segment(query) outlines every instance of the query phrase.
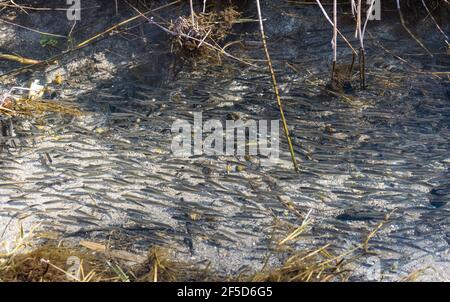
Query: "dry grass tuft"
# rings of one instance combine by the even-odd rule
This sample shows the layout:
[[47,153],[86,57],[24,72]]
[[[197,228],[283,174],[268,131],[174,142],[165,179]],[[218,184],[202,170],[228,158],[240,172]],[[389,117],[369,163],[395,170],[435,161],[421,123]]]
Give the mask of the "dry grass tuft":
[[209,264],[190,263],[174,260],[174,255],[168,248],[154,247],[149,251],[146,261],[139,266],[134,273],[136,282],[176,282],[211,281],[218,281],[221,279],[218,274],[209,269]]
[[230,6],[219,12],[214,11],[207,13],[194,14],[194,23],[193,25],[191,16],[180,16],[171,23],[169,30],[176,34],[172,40],[172,47],[173,51],[185,57],[211,57],[216,55],[217,51],[211,45],[221,50],[220,43],[224,41],[231,31],[233,24],[241,14]]
[[25,233],[21,225],[20,231],[17,237],[11,242],[4,241],[0,242],[0,282],[54,282],[69,281],[90,282],[107,281],[118,279],[117,275],[113,274],[110,269],[106,267],[104,258],[97,254],[81,248],[65,247],[58,245],[56,240],[46,244],[39,246],[40,239],[47,238],[48,234],[37,232],[38,226],[33,227],[29,232]]
[[40,99],[28,98],[24,98],[18,99],[8,98],[4,104],[0,108],[0,115],[13,116],[21,116],[38,118],[43,116],[48,113],[58,113],[63,115],[67,115],[77,117],[81,116],[82,112],[78,109],[70,105],[59,102],[49,101],[45,101]]
[[[25,282],[42,282],[81,281],[100,281],[107,278],[103,274],[97,274],[93,271],[104,271],[103,264],[96,256],[82,250],[56,246],[52,245],[47,245],[27,253],[14,255],[7,260],[0,268],[0,278],[2,281]],[[71,273],[67,271],[73,259],[80,259],[79,272]]]
[[294,254],[285,261],[281,267],[269,268],[262,271],[252,276],[246,281],[259,282],[316,282],[339,281],[347,281],[348,277],[350,277],[351,271],[344,268],[343,261],[336,260],[329,250],[328,251],[328,245],[310,252],[294,252]]

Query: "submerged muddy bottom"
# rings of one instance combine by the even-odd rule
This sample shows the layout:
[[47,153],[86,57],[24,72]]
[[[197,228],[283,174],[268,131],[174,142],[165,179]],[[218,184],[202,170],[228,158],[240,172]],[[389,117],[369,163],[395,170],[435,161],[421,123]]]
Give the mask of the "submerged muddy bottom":
[[[94,90],[84,91],[70,100],[86,113],[80,118],[49,116],[43,126],[37,127],[30,121],[14,121],[16,137],[2,139],[8,146],[0,155],[0,220],[2,227],[2,240],[16,236],[18,220],[29,227],[38,223],[46,230],[59,232],[67,239],[111,240],[115,246],[143,253],[152,245],[170,246],[185,260],[208,260],[221,271],[236,271],[245,266],[261,268],[270,249],[272,236],[278,220],[300,225],[302,220],[279,200],[291,202],[299,213],[305,215],[311,208],[312,228],[298,239],[297,247],[307,249],[330,243],[341,253],[355,246],[384,219],[385,215],[396,209],[389,221],[370,242],[370,250],[378,254],[358,259],[354,280],[396,280],[415,270],[431,266],[436,269],[424,272],[425,280],[449,280],[450,210],[450,107],[448,81],[428,71],[448,71],[449,62],[447,54],[437,55],[434,62],[424,56],[406,36],[400,49],[397,40],[368,41],[368,90],[352,92],[338,97],[325,90],[329,74],[328,32],[317,32],[300,41],[287,40],[272,44],[271,52],[279,79],[286,115],[301,169],[299,174],[294,174],[283,132],[279,165],[262,168],[257,157],[195,157],[184,159],[174,157],[171,152],[171,125],[177,118],[193,122],[193,112],[203,112],[203,120],[218,119],[223,123],[232,116],[245,120],[279,120],[277,105],[271,90],[270,78],[263,68],[240,66],[234,63],[211,67],[201,63],[194,69],[184,68],[175,76],[156,71],[153,62],[170,59],[163,55],[155,55],[154,61],[99,84]],[[244,53],[254,58],[262,58],[261,48],[253,46]],[[405,64],[388,54],[385,49],[401,54],[410,62]],[[257,34],[247,39],[259,40]]]

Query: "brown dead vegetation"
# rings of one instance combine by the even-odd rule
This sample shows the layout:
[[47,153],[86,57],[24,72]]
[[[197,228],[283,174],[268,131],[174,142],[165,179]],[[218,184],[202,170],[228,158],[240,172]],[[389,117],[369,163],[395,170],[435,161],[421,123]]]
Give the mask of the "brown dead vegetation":
[[214,11],[206,13],[194,14],[194,25],[190,16],[180,16],[171,23],[169,30],[176,34],[172,39],[172,48],[179,56],[188,57],[195,57],[199,58],[204,57],[217,58],[217,50],[211,47],[211,45],[217,48],[222,49],[221,43],[225,40],[230,33],[234,22],[239,18],[240,14],[234,7],[230,6],[219,12]]

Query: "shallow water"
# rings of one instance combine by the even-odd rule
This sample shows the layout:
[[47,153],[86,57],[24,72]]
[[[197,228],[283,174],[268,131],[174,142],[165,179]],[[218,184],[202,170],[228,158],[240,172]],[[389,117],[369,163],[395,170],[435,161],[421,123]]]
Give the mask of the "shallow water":
[[[299,42],[287,40],[282,43],[271,43],[271,51],[279,79],[286,115],[301,168],[299,175],[293,172],[283,134],[280,164],[272,167],[261,167],[258,158],[227,157],[179,159],[171,154],[171,125],[177,118],[192,121],[194,112],[203,112],[204,120],[212,118],[224,121],[237,112],[242,119],[267,120],[278,119],[278,109],[271,90],[270,77],[261,69],[226,62],[225,67],[200,64],[193,70],[187,67],[175,76],[163,64],[155,70],[154,64],[130,71],[70,100],[86,113],[80,118],[49,116],[43,127],[36,128],[32,121],[14,120],[15,138],[3,138],[8,147],[0,155],[0,204],[2,221],[8,222],[4,236],[12,236],[18,218],[23,218],[28,226],[38,222],[47,230],[62,231],[67,238],[116,239],[115,245],[142,251],[152,244],[167,244],[180,252],[180,256],[199,260],[208,259],[221,269],[234,271],[244,265],[260,267],[266,254],[276,218],[299,225],[302,221],[279,200],[291,200],[297,211],[304,215],[312,208],[313,227],[297,242],[301,248],[312,248],[331,241],[340,252],[356,245],[395,208],[390,220],[371,241],[370,248],[377,253],[386,280],[393,279],[426,265],[435,265],[438,271],[431,279],[449,279],[450,209],[450,109],[448,81],[425,71],[447,71],[449,58],[442,54],[433,62],[423,56],[406,37],[401,50],[397,43],[381,39],[376,42],[368,41],[368,89],[360,92],[355,81],[355,91],[340,98],[325,90],[328,73],[329,50],[321,34]],[[405,56],[411,65],[403,64],[379,47],[378,43]],[[254,58],[263,58],[260,48],[244,52]],[[362,268],[355,278],[370,279]],[[170,58],[162,54],[157,62],[166,62]],[[370,269],[371,265],[362,259],[363,268]]]

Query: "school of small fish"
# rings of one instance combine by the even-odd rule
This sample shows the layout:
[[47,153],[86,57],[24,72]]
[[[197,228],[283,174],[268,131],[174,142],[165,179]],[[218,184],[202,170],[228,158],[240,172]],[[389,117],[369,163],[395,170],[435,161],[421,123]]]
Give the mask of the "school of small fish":
[[[194,112],[202,111],[205,119],[215,118],[223,121],[236,112],[243,119],[278,119],[278,110],[270,87],[270,76],[253,67],[230,66],[226,74],[220,66],[194,72],[181,71],[173,80],[149,75],[155,82],[141,82],[130,76],[77,97],[75,101],[86,114],[78,118],[48,117],[46,126],[38,127],[31,121],[2,118],[0,136],[0,220],[5,222],[0,232],[12,232],[18,220],[41,223],[46,230],[60,232],[66,237],[106,239],[115,231],[124,234],[133,248],[141,251],[154,244],[167,245],[197,259],[210,258],[219,267],[236,269],[245,264],[261,263],[266,255],[276,220],[288,221],[293,225],[300,225],[305,214],[311,209],[312,228],[297,241],[300,247],[307,248],[330,242],[342,251],[355,245],[394,209],[391,219],[371,241],[371,250],[378,252],[386,267],[400,268],[430,255],[438,262],[448,265],[450,236],[450,93],[444,82],[427,74],[411,74],[408,69],[376,48],[370,50],[370,89],[341,97],[329,94],[323,88],[329,70],[321,63],[323,54],[314,47],[302,49],[302,58],[290,57],[285,48],[273,46],[274,61],[277,66],[286,115],[301,168],[299,175],[293,172],[284,138],[281,147],[281,165],[261,168],[257,157],[194,157],[186,159],[175,158],[171,153],[171,125],[177,118],[192,121]],[[309,73],[299,74],[288,66],[300,66]],[[388,88],[389,83],[394,83],[396,88]]]

